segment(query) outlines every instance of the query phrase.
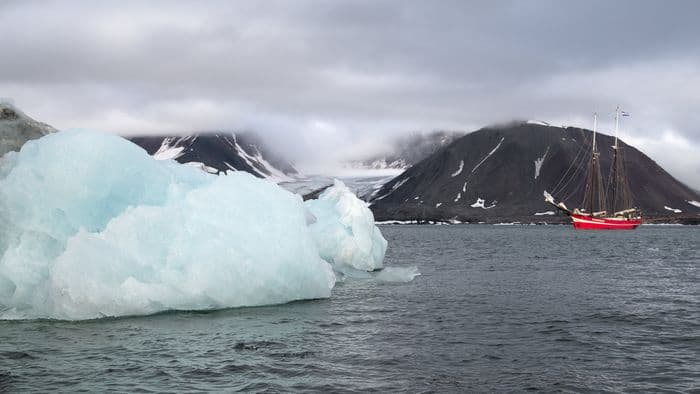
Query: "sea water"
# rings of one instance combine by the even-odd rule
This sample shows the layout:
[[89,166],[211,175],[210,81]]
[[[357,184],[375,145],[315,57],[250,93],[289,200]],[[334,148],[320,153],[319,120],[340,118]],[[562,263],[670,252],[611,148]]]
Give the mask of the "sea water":
[[548,391],[697,390],[700,386],[700,231],[699,227],[644,227],[632,232],[577,232],[566,226],[491,226],[487,225],[417,226],[381,226],[389,245],[384,265],[392,267],[417,267],[422,274],[409,283],[389,283],[376,277],[347,279],[337,284],[330,298],[263,307],[230,309],[208,312],[171,312],[151,316],[71,322],[42,320],[0,321],[0,391],[227,391],[408,391],[412,392],[519,391],[536,389]]

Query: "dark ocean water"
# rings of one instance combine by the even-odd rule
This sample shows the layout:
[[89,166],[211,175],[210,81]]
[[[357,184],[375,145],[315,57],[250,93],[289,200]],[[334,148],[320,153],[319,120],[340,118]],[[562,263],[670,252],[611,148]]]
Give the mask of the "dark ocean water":
[[644,227],[632,232],[575,232],[566,226],[462,226],[382,226],[389,244],[386,266],[418,266],[422,275],[406,284],[379,283],[372,280],[358,280],[337,284],[331,299],[300,302],[277,306],[205,312],[175,312],[146,317],[110,319],[82,322],[28,321],[0,323],[0,391],[214,391],[244,390],[277,392],[300,391],[356,392],[379,391],[439,392],[568,391],[700,391],[700,227]]

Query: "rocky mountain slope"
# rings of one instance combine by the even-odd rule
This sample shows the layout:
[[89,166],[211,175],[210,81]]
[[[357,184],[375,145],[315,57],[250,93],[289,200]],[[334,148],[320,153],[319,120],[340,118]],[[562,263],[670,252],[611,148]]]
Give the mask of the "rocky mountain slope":
[[6,102],[0,102],[0,156],[10,151],[18,151],[26,141],[39,138],[49,133],[57,131],[53,127],[35,120],[28,116],[11,104]]
[[[571,208],[581,205],[585,187],[585,170],[590,149],[592,132],[584,129],[555,127],[544,124],[520,123],[485,128],[460,138],[404,172],[385,185],[371,197],[371,206],[377,220],[454,220],[474,222],[517,222],[564,221],[554,209],[543,201],[542,191],[556,192],[557,200],[562,200]],[[700,213],[700,195],[674,178],[651,159],[633,147],[621,142],[628,176],[635,202],[647,218],[682,216],[697,218]],[[607,173],[611,163],[614,137],[598,134],[598,142],[601,153],[601,168]]]
[[376,169],[405,169],[417,163],[465,134],[454,132],[439,131],[434,133],[422,134],[417,133],[402,137],[392,141],[390,150],[385,153],[347,163],[349,167],[355,168]]
[[265,178],[277,182],[291,181],[301,176],[291,163],[265,148],[261,140],[253,134],[243,133],[200,133],[184,136],[155,136],[133,137],[129,139],[140,146],[157,159],[173,159],[184,164],[197,166],[210,173],[216,173],[230,171],[246,171],[260,178]]

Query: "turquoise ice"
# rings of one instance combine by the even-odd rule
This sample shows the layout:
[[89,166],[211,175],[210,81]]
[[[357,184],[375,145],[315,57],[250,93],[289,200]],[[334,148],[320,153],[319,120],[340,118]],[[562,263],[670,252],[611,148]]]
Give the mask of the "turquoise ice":
[[387,242],[375,224],[374,217],[366,202],[359,200],[340,180],[335,180],[334,185],[323,192],[318,199],[306,201],[306,205],[315,217],[315,222],[310,225],[315,240],[322,258],[334,265],[337,270],[343,270],[349,268],[367,271],[372,271],[382,268],[383,261],[387,246]]
[[[302,198],[271,183],[241,172],[217,176],[170,161],[156,161],[132,143],[116,136],[76,131],[52,134],[26,144],[19,153],[9,153],[0,160],[0,318],[43,318],[76,319],[148,314],[170,309],[193,310],[285,303],[294,300],[329,297],[336,280],[332,266],[321,257],[331,256],[333,260],[360,266],[360,256],[368,256],[367,270],[380,266],[384,250],[366,253],[365,241],[357,242],[362,252],[350,252],[346,235],[340,240],[314,238],[315,232],[307,224],[309,216]],[[317,216],[316,225],[332,222],[336,211],[322,211],[310,206]],[[364,229],[353,225],[357,219],[351,219],[350,227],[364,238]],[[341,221],[358,215],[339,212]]]

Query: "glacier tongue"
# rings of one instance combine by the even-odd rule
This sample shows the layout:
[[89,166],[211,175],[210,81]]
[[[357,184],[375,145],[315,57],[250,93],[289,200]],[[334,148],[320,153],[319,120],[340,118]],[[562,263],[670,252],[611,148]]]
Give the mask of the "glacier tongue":
[[[0,158],[0,318],[38,318],[81,319],[115,316],[148,314],[169,309],[205,309],[282,303],[294,300],[329,297],[336,279],[331,266],[320,257],[330,253],[334,261],[372,269],[380,267],[386,244],[366,207],[360,207],[338,183],[316,204],[307,204],[317,218],[315,225],[307,226],[307,211],[301,198],[271,183],[240,172],[217,177],[170,161],[156,161],[132,143],[115,136],[76,131],[55,133],[28,143],[18,152]],[[318,240],[320,227],[332,230],[343,229],[336,239],[325,236]],[[323,250],[319,256],[318,244]]]
[[337,270],[344,271],[349,267],[360,270],[371,271],[382,268],[382,264],[387,247],[387,243],[375,223],[373,214],[369,209],[366,202],[359,200],[340,180],[335,180],[333,186],[327,189],[315,200],[310,200],[305,203],[316,219],[310,226],[312,232],[322,258],[334,265]]

